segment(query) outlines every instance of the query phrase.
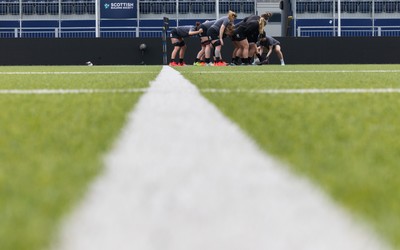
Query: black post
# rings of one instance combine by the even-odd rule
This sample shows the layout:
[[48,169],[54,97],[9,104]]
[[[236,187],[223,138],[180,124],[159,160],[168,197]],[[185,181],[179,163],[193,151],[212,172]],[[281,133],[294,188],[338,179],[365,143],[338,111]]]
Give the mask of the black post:
[[164,65],[168,65],[167,52],[167,31],[169,27],[169,18],[165,17],[163,19],[163,29],[162,36],[163,54],[163,63]]

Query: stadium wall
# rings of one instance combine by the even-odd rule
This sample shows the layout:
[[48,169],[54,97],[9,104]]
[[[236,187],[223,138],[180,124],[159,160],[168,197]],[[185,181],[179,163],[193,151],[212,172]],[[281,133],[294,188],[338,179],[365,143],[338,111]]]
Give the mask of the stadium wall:
[[[162,42],[160,38],[144,38],[108,39],[103,38],[73,39],[10,39],[0,39],[0,65],[85,65],[85,62],[90,61],[97,65],[139,65],[143,62],[148,65],[161,65],[163,61],[162,54]],[[296,37],[277,37],[281,44],[286,64],[400,64],[400,51],[397,47],[400,43],[400,37]],[[191,65],[200,47],[199,38],[185,39],[188,46],[185,61]],[[232,48],[231,42],[227,38],[222,53],[223,57],[226,61],[230,61]],[[139,47],[143,42],[147,45],[143,58]],[[271,64],[278,64],[278,60],[274,54],[271,59]],[[168,40],[168,60],[173,47]]]

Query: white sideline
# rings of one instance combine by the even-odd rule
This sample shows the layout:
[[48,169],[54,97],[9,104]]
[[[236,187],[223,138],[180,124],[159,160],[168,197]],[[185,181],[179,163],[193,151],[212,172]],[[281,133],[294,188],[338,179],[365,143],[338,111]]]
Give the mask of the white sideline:
[[35,95],[58,94],[85,94],[108,93],[128,93],[145,92],[149,89],[145,88],[131,88],[127,89],[8,89],[0,90],[0,94],[4,94],[9,95],[7,94],[24,95]]
[[101,71],[89,71],[91,72],[85,71],[80,71],[72,72],[74,71],[67,72],[69,71],[55,72],[51,72],[31,71],[19,71],[15,72],[0,72],[0,75],[88,75],[93,74],[97,75],[102,74],[151,74],[156,73],[158,72],[150,71],[136,71],[132,72],[132,71],[127,72],[121,71],[111,71],[107,72]]
[[[363,89],[351,89],[347,88],[331,89],[218,89],[206,88],[204,89],[200,89],[200,92],[211,93],[239,93],[262,94],[335,94],[346,93],[353,94],[357,93],[361,94],[366,93],[372,93],[376,94],[383,93],[400,93],[400,88],[389,88],[381,89],[377,88]],[[0,90],[0,94],[4,94],[9,95],[9,94],[22,95],[36,95],[59,94],[86,94],[109,93],[129,93],[144,92],[148,91],[148,88],[123,88],[119,89],[8,89]]]
[[360,225],[308,181],[292,174],[288,169],[261,151],[239,128],[220,113],[216,108],[200,95],[196,87],[186,80],[174,69],[164,66],[161,72],[148,90],[141,98],[135,109],[129,116],[129,120],[114,148],[105,159],[106,168],[90,188],[85,198],[65,223],[61,231],[60,239],[53,249],[62,250],[235,250],[356,250],[388,249],[366,225]]
[[200,92],[219,93],[240,93],[263,94],[343,94],[353,94],[358,93],[356,94],[371,93],[375,94],[384,93],[400,93],[400,88],[379,88],[357,89],[346,88],[328,89],[317,89],[313,88],[307,89],[216,89],[208,88],[206,89],[201,89]]
[[[264,73],[262,74],[269,73],[400,73],[400,70],[269,70],[271,69],[263,70],[240,70],[240,66],[239,68],[234,68],[238,70],[230,71],[207,71],[207,74],[224,74],[228,72],[230,73],[228,74],[241,74]],[[204,74],[204,71],[194,71],[190,73],[197,73]]]

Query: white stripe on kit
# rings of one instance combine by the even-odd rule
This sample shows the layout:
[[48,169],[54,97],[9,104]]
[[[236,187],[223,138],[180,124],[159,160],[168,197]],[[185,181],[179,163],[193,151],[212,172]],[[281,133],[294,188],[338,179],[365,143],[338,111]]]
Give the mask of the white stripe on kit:
[[53,249],[62,250],[107,250],[111,249],[126,250],[241,250],[245,249],[258,250],[272,249],[287,250],[374,250],[387,248],[367,227],[356,222],[317,188],[308,181],[291,173],[287,168],[260,150],[240,129],[204,98],[200,94],[197,88],[170,67],[164,66],[161,72],[146,93],[139,100],[114,148],[106,157],[104,171],[92,185],[83,201],[65,222],[60,239]]

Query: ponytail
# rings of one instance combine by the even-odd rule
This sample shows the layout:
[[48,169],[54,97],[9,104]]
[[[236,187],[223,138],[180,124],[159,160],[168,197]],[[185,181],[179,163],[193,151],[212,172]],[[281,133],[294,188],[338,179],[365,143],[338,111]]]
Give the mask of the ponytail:
[[263,14],[260,16],[266,20],[269,20],[270,17],[272,17],[272,13],[271,12],[267,12]]
[[234,21],[232,20],[236,19],[237,15],[236,13],[230,10],[229,9],[228,16],[229,20]]
[[266,25],[266,21],[262,16],[259,21],[259,34],[260,34],[264,33],[264,29]]

